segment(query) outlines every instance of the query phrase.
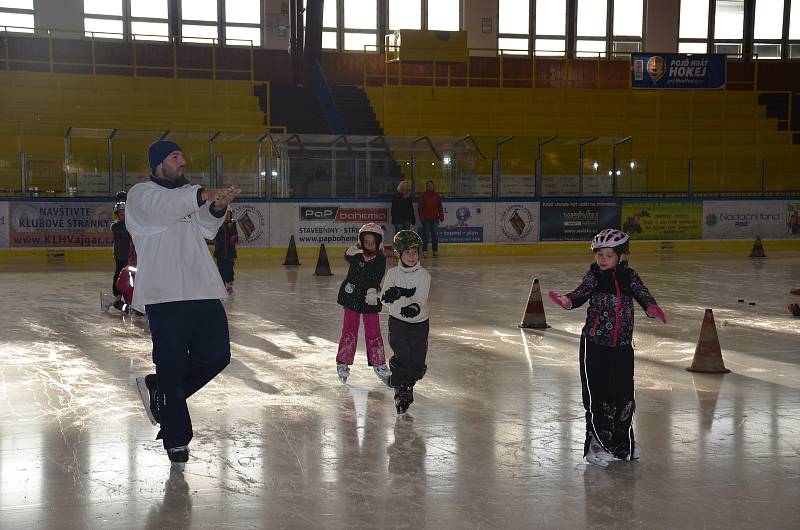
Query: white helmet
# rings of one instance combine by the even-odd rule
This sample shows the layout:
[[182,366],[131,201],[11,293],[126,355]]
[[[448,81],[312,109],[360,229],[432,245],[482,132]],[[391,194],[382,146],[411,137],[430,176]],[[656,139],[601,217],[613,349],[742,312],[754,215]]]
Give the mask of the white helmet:
[[594,237],[591,243],[591,249],[593,252],[603,248],[611,248],[616,250],[620,254],[628,252],[629,244],[628,246],[629,237],[626,233],[616,229],[604,229],[595,236]]
[[377,239],[377,247],[382,249],[383,243],[384,231],[381,226],[375,223],[367,223],[360,228],[359,233],[359,241],[363,246],[363,234],[370,233],[375,235]]

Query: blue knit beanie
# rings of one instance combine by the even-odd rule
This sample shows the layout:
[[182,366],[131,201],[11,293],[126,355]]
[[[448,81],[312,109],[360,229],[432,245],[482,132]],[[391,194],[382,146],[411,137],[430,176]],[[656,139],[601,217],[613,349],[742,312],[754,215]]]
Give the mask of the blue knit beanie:
[[151,171],[155,172],[156,167],[162,163],[173,151],[183,151],[177,143],[166,140],[159,140],[150,145],[148,149],[148,158]]

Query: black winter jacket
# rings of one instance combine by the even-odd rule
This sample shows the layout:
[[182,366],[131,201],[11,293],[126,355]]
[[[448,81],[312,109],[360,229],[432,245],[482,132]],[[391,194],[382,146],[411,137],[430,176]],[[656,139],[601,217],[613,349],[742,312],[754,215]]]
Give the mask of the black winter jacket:
[[401,193],[398,193],[393,196],[391,210],[392,224],[400,224],[408,221],[412,226],[416,224],[416,219],[413,206],[412,195],[410,195],[405,199]]
[[235,220],[229,223],[225,222],[221,225],[215,238],[215,245],[214,256],[218,259],[234,259],[237,257],[236,246],[238,238],[237,226]]
[[572,309],[578,308],[589,300],[587,319],[581,334],[590,341],[609,347],[625,346],[632,342],[634,322],[634,314],[633,299],[646,311],[647,305],[657,303],[636,272],[623,261],[613,269],[602,271],[596,263],[591,265],[582,282],[576,289],[566,295],[572,302]]
[[340,286],[337,303],[357,313],[379,313],[382,308],[380,301],[375,305],[367,305],[365,299],[368,289],[373,288],[380,294],[381,282],[385,272],[386,260],[381,250],[367,262],[362,253],[351,256],[344,255],[350,266],[347,276]]
[[131,237],[126,228],[124,221],[118,218],[111,226],[113,237],[113,253],[115,260],[123,261],[127,261],[129,257],[129,248],[131,241]]

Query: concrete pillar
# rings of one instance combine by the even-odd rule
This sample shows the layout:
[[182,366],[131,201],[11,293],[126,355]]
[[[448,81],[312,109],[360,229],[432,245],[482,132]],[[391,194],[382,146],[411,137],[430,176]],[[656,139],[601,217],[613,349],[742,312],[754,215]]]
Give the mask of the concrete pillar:
[[680,8],[680,0],[646,0],[646,18],[644,52],[678,53],[678,46]]

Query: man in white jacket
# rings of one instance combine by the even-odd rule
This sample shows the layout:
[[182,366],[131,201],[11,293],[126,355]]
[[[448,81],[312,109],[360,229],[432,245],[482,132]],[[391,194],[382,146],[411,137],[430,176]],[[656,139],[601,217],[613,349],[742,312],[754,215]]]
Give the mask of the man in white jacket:
[[137,386],[150,422],[162,425],[159,435],[171,461],[178,464],[188,461],[188,446],[193,434],[186,400],[223,370],[231,360],[227,316],[220,300],[228,296],[205,240],[214,238],[230,203],[240,191],[236,188],[208,189],[189,183],[185,177],[185,159],[180,147],[173,142],[161,140],[149,146],[148,156],[152,173],[150,181],[137,184],[129,190],[127,204],[127,227],[134,241],[138,260],[133,306],[145,306],[151,332],[156,373],[137,378]]

